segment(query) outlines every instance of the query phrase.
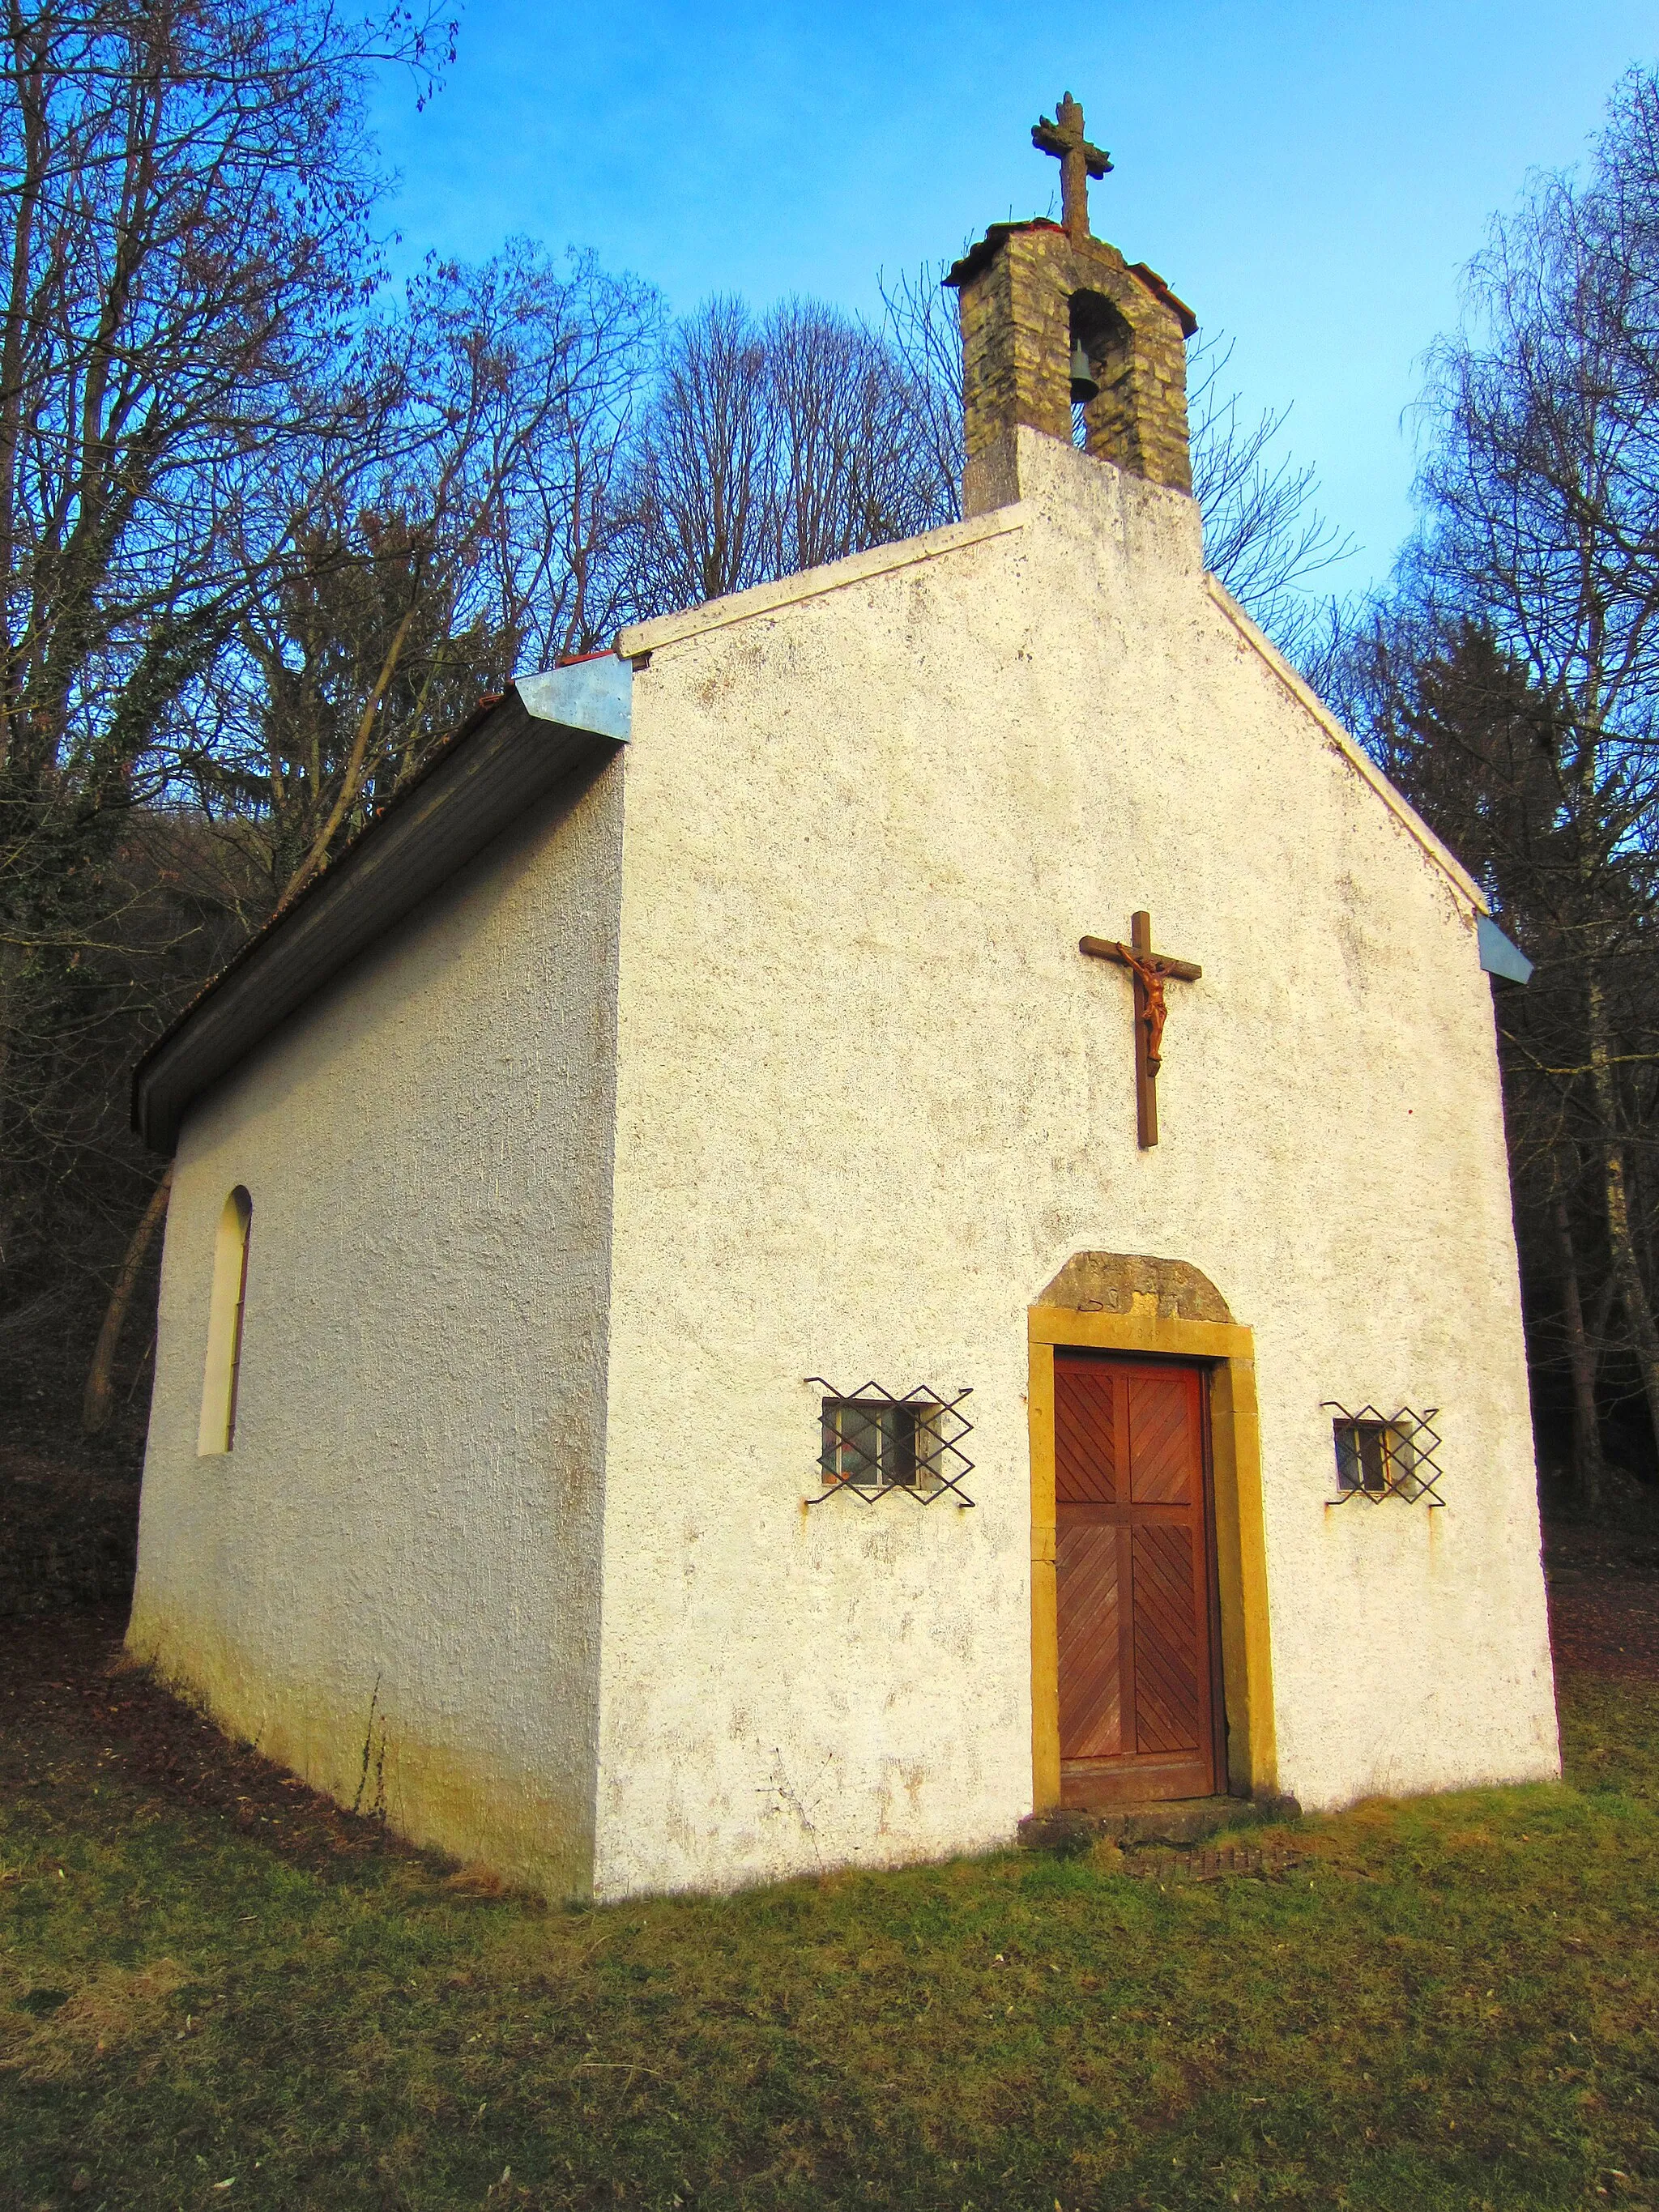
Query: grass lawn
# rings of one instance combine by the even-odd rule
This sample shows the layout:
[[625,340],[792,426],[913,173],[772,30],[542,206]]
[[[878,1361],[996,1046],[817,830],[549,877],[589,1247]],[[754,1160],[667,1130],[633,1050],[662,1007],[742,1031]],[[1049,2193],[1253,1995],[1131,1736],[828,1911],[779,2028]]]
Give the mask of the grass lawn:
[[1299,1862],[1273,1878],[1158,1884],[1107,1863],[1018,1854],[894,1874],[836,1876],[744,1896],[571,1912],[475,1893],[431,1861],[379,1841],[331,1856],[283,1847],[278,1818],[186,1802],[79,1721],[43,1705],[0,1734],[0,2201],[9,2207],[755,2207],[1053,2208],[1659,2206],[1659,1682],[1577,1673],[1562,1684],[1571,1785],[1370,1806],[1295,1831]]

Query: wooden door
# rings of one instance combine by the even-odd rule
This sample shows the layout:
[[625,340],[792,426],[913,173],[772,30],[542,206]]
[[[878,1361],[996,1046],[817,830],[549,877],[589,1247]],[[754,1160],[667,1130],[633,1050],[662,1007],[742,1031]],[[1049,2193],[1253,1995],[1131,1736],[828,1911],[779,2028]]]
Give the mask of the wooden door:
[[1202,1796],[1222,1787],[1218,1611],[1207,1464],[1205,1379],[1201,1368],[1056,1350],[1054,1363],[1057,1612],[1062,1802],[1079,1807]]

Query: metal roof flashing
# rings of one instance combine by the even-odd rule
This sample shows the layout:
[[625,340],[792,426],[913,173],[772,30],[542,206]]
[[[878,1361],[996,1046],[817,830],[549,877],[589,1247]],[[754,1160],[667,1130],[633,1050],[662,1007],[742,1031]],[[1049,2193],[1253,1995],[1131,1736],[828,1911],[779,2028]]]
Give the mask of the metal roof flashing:
[[1534,970],[1533,962],[1516,946],[1489,916],[1482,914],[1475,918],[1480,969],[1501,981],[1525,988]]
[[276,913],[211,981],[136,1066],[132,1076],[132,1126],[150,1150],[170,1155],[190,1105],[292,1014],[523,816],[529,805],[629,740],[633,669],[609,652],[517,680],[461,726],[335,860]]
[[513,687],[528,713],[537,720],[580,728],[626,743],[631,735],[632,669],[630,665],[609,648],[544,672],[516,679]]

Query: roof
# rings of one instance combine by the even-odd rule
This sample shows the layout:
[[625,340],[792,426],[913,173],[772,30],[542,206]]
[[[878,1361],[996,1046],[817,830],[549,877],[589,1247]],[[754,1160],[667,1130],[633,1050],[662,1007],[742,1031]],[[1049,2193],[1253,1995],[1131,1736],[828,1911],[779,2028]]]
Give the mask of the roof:
[[630,734],[632,669],[608,652],[520,679],[498,698],[485,700],[331,864],[279,908],[137,1062],[132,1076],[132,1125],[147,1146],[171,1154],[186,1110],[203,1092],[522,815],[528,805],[585,767],[612,755]]
[[1194,313],[1167,284],[1159,274],[1145,263],[1128,264],[1131,274],[1134,275],[1148,290],[1175,312],[1180,322],[1184,337],[1192,337],[1198,329],[1198,319]]
[[[992,224],[981,240],[951,266],[943,281],[946,286],[957,287],[968,282],[989,264],[1012,235],[1041,230],[1065,234],[1062,226],[1048,218],[1033,218],[1029,220]],[[1146,263],[1123,264],[1159,302],[1170,308],[1180,320],[1184,337],[1191,337],[1199,327],[1195,313],[1169,287],[1164,279]]]
[[952,265],[942,281],[945,286],[958,287],[975,276],[994,258],[1011,235],[1042,229],[1065,235],[1062,226],[1048,218],[1035,218],[1024,221],[990,224],[984,236]]

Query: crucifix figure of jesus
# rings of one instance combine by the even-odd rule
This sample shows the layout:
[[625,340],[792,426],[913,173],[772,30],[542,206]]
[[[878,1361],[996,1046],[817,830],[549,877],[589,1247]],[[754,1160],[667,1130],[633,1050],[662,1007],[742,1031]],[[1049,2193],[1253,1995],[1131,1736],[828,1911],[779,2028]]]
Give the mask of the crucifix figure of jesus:
[[1042,117],[1031,131],[1032,143],[1039,149],[1061,160],[1062,227],[1075,245],[1089,236],[1087,195],[1088,179],[1103,179],[1113,167],[1108,153],[1087,142],[1085,137],[1083,109],[1067,91],[1058,106],[1054,118]]
[[1201,966],[1152,951],[1152,916],[1145,910],[1133,914],[1131,944],[1086,936],[1079,939],[1079,950],[1087,956],[1111,961],[1129,969],[1133,984],[1136,1050],[1136,1088],[1139,1145],[1143,1149],[1158,1145],[1157,1079],[1161,1066],[1163,1035],[1167,1017],[1165,983],[1170,978],[1194,982],[1202,978]]

